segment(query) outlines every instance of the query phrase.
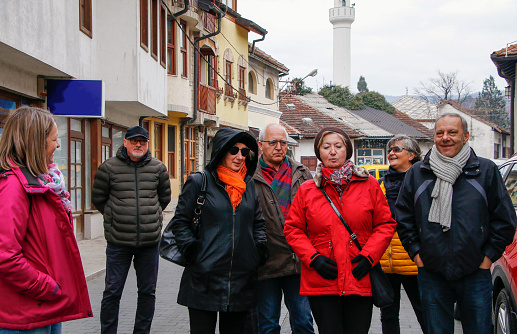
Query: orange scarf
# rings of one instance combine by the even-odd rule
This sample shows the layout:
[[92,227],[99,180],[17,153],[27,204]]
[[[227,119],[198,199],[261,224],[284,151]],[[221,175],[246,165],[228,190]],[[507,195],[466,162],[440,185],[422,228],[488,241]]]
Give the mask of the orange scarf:
[[246,189],[246,184],[244,180],[247,170],[245,163],[238,172],[233,171],[221,165],[217,166],[217,173],[219,178],[225,185],[225,189],[229,195],[234,211],[241,202],[242,200],[242,195]]

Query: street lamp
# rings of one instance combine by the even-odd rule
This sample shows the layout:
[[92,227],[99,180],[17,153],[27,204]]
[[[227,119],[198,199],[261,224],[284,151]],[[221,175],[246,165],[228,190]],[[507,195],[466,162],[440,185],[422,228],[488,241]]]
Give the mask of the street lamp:
[[310,76],[313,77],[317,75],[318,71],[318,69],[315,69],[311,71],[311,72],[301,79],[302,82],[305,78],[306,78]]

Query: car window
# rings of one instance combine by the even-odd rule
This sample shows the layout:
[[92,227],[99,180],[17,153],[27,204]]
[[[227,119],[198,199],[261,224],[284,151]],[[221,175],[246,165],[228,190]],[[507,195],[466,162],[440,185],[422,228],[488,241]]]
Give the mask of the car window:
[[510,163],[500,167],[499,170],[504,181],[507,171],[514,165]]
[[385,177],[384,176],[387,172],[389,170],[385,169],[379,169],[379,178]]
[[369,174],[375,177],[376,177],[375,173],[375,169],[371,169],[373,170],[368,170]]
[[517,206],[517,164],[513,164],[511,168],[505,181],[505,186],[508,191],[514,206]]

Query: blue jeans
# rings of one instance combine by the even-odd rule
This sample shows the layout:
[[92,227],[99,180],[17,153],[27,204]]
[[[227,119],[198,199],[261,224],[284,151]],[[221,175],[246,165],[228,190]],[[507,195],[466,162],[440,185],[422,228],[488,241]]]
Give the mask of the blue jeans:
[[62,323],[58,323],[53,325],[27,330],[22,330],[4,329],[0,329],[0,334],[61,334],[62,332]]
[[140,248],[117,246],[108,243],[106,250],[106,269],[105,288],[101,305],[100,319],[101,323],[101,333],[117,333],[120,300],[132,259],[136,273],[138,293],[136,314],[134,328],[134,333],[149,333],[155,309],[155,294],[159,260],[158,245],[146,248]]
[[299,334],[314,333],[312,316],[310,306],[307,297],[299,294],[300,286],[300,275],[289,276],[262,280],[258,281],[257,288],[257,306],[259,334],[279,334],[281,328],[279,323],[282,295],[283,291],[285,305],[287,306],[289,313],[291,329],[293,334]]
[[491,333],[492,297],[492,283],[490,269],[479,269],[473,273],[456,280],[448,281],[440,274],[428,271],[423,267],[419,269],[418,280],[422,309],[428,330],[428,334],[443,333],[454,333],[454,304],[456,300],[460,305],[461,318],[463,333],[467,334],[474,333]]

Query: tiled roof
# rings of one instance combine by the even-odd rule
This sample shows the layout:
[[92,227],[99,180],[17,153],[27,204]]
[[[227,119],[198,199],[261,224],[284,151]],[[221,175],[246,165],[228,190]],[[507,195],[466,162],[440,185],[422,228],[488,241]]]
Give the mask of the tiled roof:
[[413,119],[420,120],[429,120],[433,121],[437,118],[438,112],[436,105],[411,96],[404,96],[391,103],[397,110],[398,110],[407,115]]
[[493,54],[496,56],[504,56],[509,55],[507,56],[513,55],[517,55],[517,44],[514,44],[497,51],[496,50]]
[[[268,54],[266,53],[256,46],[255,45],[254,53],[252,54],[250,53],[249,56],[257,59],[258,60],[270,65],[274,67],[284,74],[288,74],[289,72],[289,68],[288,68],[283,64],[278,61]],[[249,52],[252,52],[251,51],[252,46],[250,43],[249,45]]]
[[[411,125],[392,115],[382,110],[380,110],[367,106],[366,105],[363,109],[359,110],[349,110],[354,114],[368,121],[389,132],[394,135],[397,134],[404,134],[412,137],[424,139],[429,139],[428,135],[421,132]],[[410,123],[412,124],[419,123],[415,121]],[[422,124],[421,127],[425,127]]]
[[431,139],[433,138],[434,134],[433,130],[430,129],[425,126],[418,121],[410,117],[404,113],[396,109],[395,114],[391,115],[403,122],[427,136]]
[[449,104],[450,105],[456,109],[482,122],[488,125],[502,133],[506,134],[510,134],[510,132],[502,127],[491,121],[481,116],[476,114],[471,110],[462,107],[457,103],[453,101],[447,100],[441,100],[441,105],[445,104]]
[[366,120],[350,112],[348,109],[333,105],[322,96],[314,93],[310,93],[302,96],[297,96],[302,102],[312,107],[320,112],[333,118],[334,119],[339,121],[351,128],[362,134],[363,136],[373,138],[391,138],[393,134]]
[[361,136],[359,132],[338,121],[331,117],[320,112],[299,100],[299,96],[287,95],[288,96],[283,96],[280,102],[280,110],[282,113],[281,119],[281,124],[286,124],[289,135],[301,135],[306,138],[314,138],[321,129],[328,126],[340,127],[352,138],[357,138]]

